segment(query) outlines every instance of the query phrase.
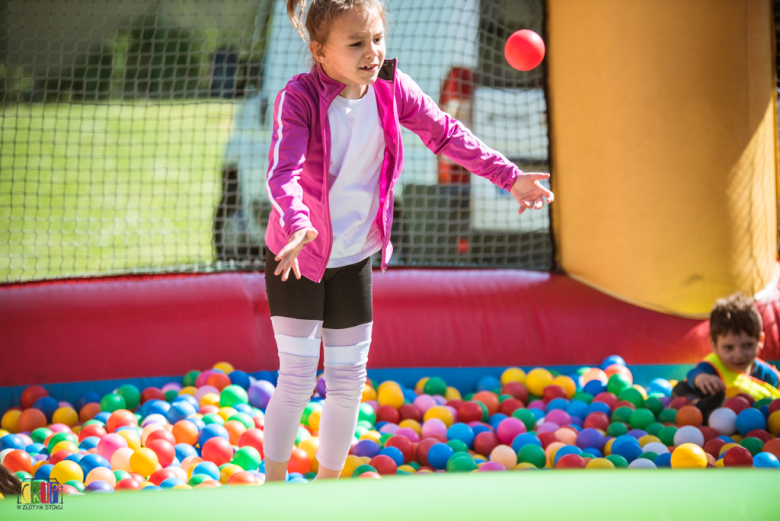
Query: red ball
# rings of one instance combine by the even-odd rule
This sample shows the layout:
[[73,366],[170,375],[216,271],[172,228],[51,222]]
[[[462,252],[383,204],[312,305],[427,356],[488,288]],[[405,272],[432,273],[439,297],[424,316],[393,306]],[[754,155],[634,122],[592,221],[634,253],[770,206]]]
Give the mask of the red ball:
[[[3,461],[3,466],[12,472],[16,472],[23,471],[29,473],[32,466],[32,457],[24,450],[18,448],[7,453]],[[63,449],[58,452],[65,452]]]
[[722,406],[728,408],[732,409],[735,413],[739,414],[743,410],[750,408],[750,404],[744,397],[740,396],[735,396],[724,401]]
[[308,453],[302,449],[296,447],[292,452],[287,468],[288,472],[296,472],[303,474],[309,472],[311,462]]
[[131,478],[140,483],[142,483],[147,480],[145,478],[139,474],[133,472],[129,472]]
[[735,396],[743,397],[750,404],[751,408],[755,402],[755,398],[750,395],[746,393],[740,393]]
[[483,417],[483,410],[481,406],[475,402],[467,401],[462,404],[457,411],[457,418],[458,422],[466,423],[470,423],[474,421],[482,421]]
[[264,454],[263,450],[264,440],[264,432],[257,428],[250,428],[239,436],[238,443],[239,448],[246,446],[250,446],[258,450],[262,458]]
[[526,29],[514,32],[506,41],[504,51],[507,62],[514,68],[521,71],[530,71],[539,65],[543,59],[545,54],[545,44],[541,37],[533,31]]
[[133,413],[128,410],[120,409],[112,412],[106,423],[106,427],[107,431],[113,433],[119,428],[125,426],[130,426],[134,427],[138,426],[137,419]]
[[420,422],[422,419],[422,414],[418,408],[412,404],[403,404],[398,410],[401,421],[407,419],[411,419]]
[[381,479],[381,475],[378,473],[371,471],[367,471],[358,476],[358,479]]
[[773,438],[764,444],[762,451],[771,453],[780,459],[780,438]]
[[519,400],[525,404],[528,400],[529,393],[526,386],[522,383],[514,381],[510,381],[502,387],[501,393],[510,395]]
[[385,447],[394,447],[400,450],[404,457],[404,464],[413,461],[415,454],[415,448],[413,447],[413,443],[408,437],[395,435],[389,438],[385,443]]
[[172,470],[163,468],[155,471],[150,475],[148,481],[154,485],[159,486],[164,480],[172,477],[176,477],[176,473]]
[[718,437],[721,434],[713,428],[708,426],[702,426],[698,428],[703,433],[705,443],[709,441]]
[[509,416],[516,410],[524,407],[523,402],[515,398],[508,398],[499,404],[499,412]]
[[669,407],[670,408],[678,410],[684,406],[689,405],[691,403],[689,399],[685,397],[678,397],[676,398],[675,398],[670,402]]
[[376,456],[370,460],[369,465],[375,468],[380,475],[393,475],[397,474],[397,464],[391,457],[381,454]]
[[537,435],[542,445],[542,449],[546,449],[551,443],[561,441],[554,432],[544,432]]
[[157,456],[159,464],[164,468],[170,466],[175,457],[175,449],[173,444],[164,439],[156,439],[149,442],[147,438],[146,447],[152,450]]
[[[202,459],[206,461],[210,461],[218,466],[231,461],[233,455],[233,451],[232,447],[227,439],[217,436],[215,436],[206,441],[202,449]],[[308,472],[308,467],[307,470],[303,472]]]
[[376,422],[387,422],[397,424],[400,420],[400,415],[399,411],[395,408],[389,405],[384,405],[379,407],[376,411]]
[[770,415],[774,412],[780,410],[780,399],[775,399],[769,404],[768,411],[769,415]]
[[243,485],[254,485],[259,483],[255,475],[248,471],[239,471],[234,474],[230,477],[228,481],[228,485],[232,486]]
[[91,424],[81,429],[78,436],[79,443],[86,438],[91,436],[95,436],[101,438],[107,434],[106,430],[103,426],[96,424]]
[[610,424],[610,419],[604,412],[596,411],[589,414],[585,419],[583,423],[583,428],[592,428],[599,429],[603,431],[606,431]]
[[146,439],[146,446],[148,447],[150,442],[157,440],[162,440],[166,441],[175,446],[176,442],[174,435],[169,431],[163,428],[154,431],[149,434]]
[[610,407],[610,409],[614,411],[617,407],[618,399],[613,393],[605,391],[597,394],[592,401],[604,403]]
[[263,429],[264,425],[264,417],[258,417],[256,416],[252,418],[255,426],[255,428],[262,429]]
[[139,482],[131,478],[124,478],[118,482],[114,488],[115,491],[132,491],[141,490],[141,486]]
[[751,438],[751,437],[760,439],[764,444],[773,438],[767,431],[760,429],[755,429],[748,432],[745,438]]
[[497,436],[492,432],[481,432],[475,436],[473,443],[473,449],[478,453],[484,456],[488,457],[496,446],[497,447],[500,443]]
[[714,438],[706,442],[703,448],[705,452],[711,455],[717,459],[719,456],[721,448],[726,445],[726,441],[718,438]]
[[213,373],[207,380],[206,384],[214,387],[221,391],[226,387],[231,384],[230,378],[226,375],[222,373]]
[[635,410],[636,410],[636,405],[631,402],[624,400],[618,402],[616,405],[616,408],[625,407]]
[[492,415],[498,412],[499,403],[498,396],[494,393],[490,391],[479,391],[473,395],[472,400],[476,402],[480,402],[486,406],[488,410],[488,414]]
[[59,462],[65,459],[71,455],[75,453],[75,452],[65,449],[63,449],[58,451],[50,457],[48,463],[55,466]]
[[556,469],[584,469],[587,463],[580,455],[576,454],[566,454],[558,459],[558,461],[555,466]]
[[547,385],[543,390],[543,402],[547,403],[554,399],[559,398],[567,399],[566,391],[557,385]]
[[426,466],[430,465],[429,464],[427,456],[430,447],[436,444],[440,443],[440,441],[434,438],[426,438],[419,443],[416,449],[415,453],[417,461],[421,465]]
[[463,400],[457,399],[452,399],[454,400],[450,400],[444,405],[451,407],[457,411],[460,406],[464,403]]
[[697,407],[693,405],[686,405],[677,411],[675,419],[677,425],[682,426],[688,426],[686,425],[697,427],[701,426],[703,419],[702,411]]
[[161,400],[165,400],[165,397],[161,390],[155,387],[147,387],[141,392],[140,397],[140,403],[141,405],[150,400],[154,399]]
[[738,445],[737,447],[733,447],[726,451],[723,457],[724,467],[752,467],[753,463],[753,457],[749,450]]
[[39,398],[49,396],[49,394],[47,390],[41,386],[37,385],[33,385],[25,388],[22,393],[21,398],[21,404],[23,409],[27,409],[31,407]]

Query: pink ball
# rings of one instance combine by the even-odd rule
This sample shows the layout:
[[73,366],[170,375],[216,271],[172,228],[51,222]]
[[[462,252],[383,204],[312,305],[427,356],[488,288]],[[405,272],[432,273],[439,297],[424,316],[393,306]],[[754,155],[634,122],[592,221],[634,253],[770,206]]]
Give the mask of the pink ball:
[[379,406],[378,402],[375,400],[367,400],[365,403],[369,404],[373,409],[376,412],[378,410]]
[[517,435],[527,432],[527,430],[523,422],[517,418],[513,417],[509,417],[501,421],[496,429],[496,433],[500,442],[506,445],[511,445],[512,442]]
[[431,437],[435,435],[442,435],[446,436],[447,431],[447,427],[445,423],[441,420],[437,418],[431,418],[425,422],[422,426],[422,438],[426,438]]
[[565,425],[569,425],[571,422],[571,416],[564,410],[559,409],[555,409],[547,413],[545,417],[545,422],[551,422],[557,424],[561,426]]
[[110,433],[103,436],[98,443],[97,448],[98,454],[110,462],[115,451],[121,448],[127,448],[128,444],[125,438],[116,433]]
[[479,472],[502,471],[508,470],[501,463],[494,461],[488,461],[480,466],[478,469]]
[[414,443],[419,443],[420,439],[419,435],[411,428],[404,427],[397,430],[395,434],[406,437]]
[[196,390],[194,397],[199,403],[203,396],[210,393],[220,394],[220,391],[215,387],[208,385],[203,385]]
[[60,423],[56,423],[48,426],[48,429],[52,431],[52,433],[61,433],[59,432],[71,433],[72,431],[70,427],[64,424]]
[[553,433],[561,427],[558,424],[550,422],[545,421],[545,422],[538,426],[536,430],[538,434],[545,432],[551,432]]
[[483,422],[477,421],[472,421],[474,422],[469,422],[468,425],[473,428],[476,426],[483,426],[487,427],[490,431],[491,432],[495,433],[495,429],[490,425]]
[[182,385],[176,382],[169,382],[162,386],[161,391],[161,392],[165,393],[169,390],[174,390],[179,391],[182,389]]
[[427,410],[434,406],[438,405],[436,401],[432,396],[425,394],[419,396],[414,400],[413,405],[424,415]]
[[527,408],[531,409],[534,408],[540,409],[543,411],[547,410],[546,409],[546,405],[544,401],[540,400],[534,400],[527,405]]
[[400,428],[397,424],[389,423],[387,424],[382,426],[379,431],[382,434],[396,434],[397,432]]
[[195,387],[199,388],[205,385],[209,377],[215,373],[215,370],[210,369],[200,373],[196,380]]
[[447,405],[443,406],[448,409],[451,413],[454,421],[457,421],[457,411],[454,407]]
[[446,405],[447,401],[447,399],[443,396],[438,395],[434,395],[433,397],[435,401],[436,401],[438,405]]

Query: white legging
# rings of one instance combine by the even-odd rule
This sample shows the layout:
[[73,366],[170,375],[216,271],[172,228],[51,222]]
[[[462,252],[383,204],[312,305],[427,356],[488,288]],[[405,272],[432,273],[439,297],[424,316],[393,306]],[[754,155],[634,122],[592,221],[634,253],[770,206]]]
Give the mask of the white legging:
[[357,423],[360,402],[366,378],[366,365],[371,339],[372,323],[344,329],[332,329],[322,328],[322,321],[296,319],[284,317],[272,317],[273,326],[280,360],[279,376],[276,389],[270,400],[266,410],[264,432],[264,452],[266,457],[275,462],[289,461],[303,410],[312,396],[316,383],[316,371],[319,359],[320,337],[324,345],[324,376],[327,390],[320,422],[319,435],[320,442],[317,457],[319,464],[330,470],[338,471],[343,468]]

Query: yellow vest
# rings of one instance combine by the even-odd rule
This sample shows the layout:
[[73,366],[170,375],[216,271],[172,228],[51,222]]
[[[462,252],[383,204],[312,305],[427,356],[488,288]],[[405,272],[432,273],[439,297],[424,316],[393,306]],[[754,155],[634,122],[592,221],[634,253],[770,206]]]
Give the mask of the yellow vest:
[[[716,354],[711,353],[703,359],[714,367],[726,385],[728,395],[728,388],[736,388],[758,400],[765,398],[771,398],[775,399],[780,398],[780,390],[776,388],[768,383],[751,376],[746,373],[737,373],[727,368]],[[764,362],[757,358],[756,361]]]

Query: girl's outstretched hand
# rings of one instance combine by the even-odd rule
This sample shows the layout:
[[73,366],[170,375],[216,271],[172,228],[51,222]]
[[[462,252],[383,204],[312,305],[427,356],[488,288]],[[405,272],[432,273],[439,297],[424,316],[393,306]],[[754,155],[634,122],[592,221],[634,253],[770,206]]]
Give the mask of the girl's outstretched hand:
[[522,214],[527,208],[540,209],[543,207],[545,202],[552,203],[554,199],[554,194],[539,183],[540,180],[549,179],[550,173],[530,172],[524,172],[517,177],[510,190],[510,192],[521,206],[517,214]]
[[276,268],[274,274],[282,276],[281,280],[284,281],[288,280],[290,270],[292,269],[297,279],[301,278],[297,257],[303,246],[317,237],[318,233],[316,229],[309,227],[298,230],[292,234],[286,246],[279,252],[275,258],[279,263]]

